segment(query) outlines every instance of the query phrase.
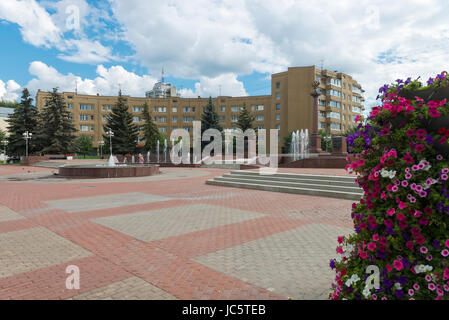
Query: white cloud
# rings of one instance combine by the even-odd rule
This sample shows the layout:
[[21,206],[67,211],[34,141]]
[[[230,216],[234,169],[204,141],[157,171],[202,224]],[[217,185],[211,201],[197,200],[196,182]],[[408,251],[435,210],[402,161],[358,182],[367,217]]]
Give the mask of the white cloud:
[[0,100],[9,101],[16,101],[19,96],[21,87],[18,83],[13,80],[8,80],[6,83],[1,80],[0,81]]
[[447,15],[449,3],[436,0],[389,1],[385,0],[372,1],[362,0],[357,3],[349,0],[333,1],[278,0],[212,1],[203,0],[191,1],[175,0],[163,1],[130,0],[126,1],[111,0],[114,15],[122,25],[127,39],[136,51],[136,59],[151,70],[159,70],[162,65],[174,76],[196,79],[203,77],[215,78],[223,74],[243,75],[254,72],[271,73],[285,70],[290,66],[319,65],[322,58],[326,68],[351,74],[366,90],[367,103],[372,105],[377,94],[377,89],[386,82],[391,82],[398,78],[421,75],[426,78],[448,68],[449,50]]
[[206,77],[200,77],[200,81],[195,84],[195,89],[183,89],[179,91],[183,97],[195,97],[200,96],[204,97],[211,96],[218,96],[221,90],[221,95],[226,96],[246,96],[248,95],[246,91],[242,82],[237,80],[237,75],[233,74],[223,74],[214,78]]
[[148,75],[140,76],[126,70],[121,66],[113,66],[107,69],[102,65],[98,66],[96,72],[98,76],[94,79],[82,78],[71,73],[66,74],[62,74],[54,68],[39,61],[35,61],[30,64],[29,73],[35,77],[26,85],[33,94],[39,89],[47,92],[53,88],[58,87],[60,91],[68,91],[73,92],[77,85],[78,93],[85,94],[94,95],[98,93],[101,95],[117,95],[120,85],[122,90],[123,94],[134,96],[145,96],[145,92],[152,88],[156,80]]
[[18,24],[24,41],[36,46],[50,47],[58,43],[60,39],[60,30],[53,22],[48,12],[43,8],[34,0],[25,0],[21,1],[13,0],[2,0],[0,3],[0,19],[2,19]]

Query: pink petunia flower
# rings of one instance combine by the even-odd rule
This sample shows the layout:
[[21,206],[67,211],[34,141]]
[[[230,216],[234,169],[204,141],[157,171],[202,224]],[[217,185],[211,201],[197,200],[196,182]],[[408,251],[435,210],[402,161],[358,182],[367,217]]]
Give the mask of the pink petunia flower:
[[402,262],[398,260],[394,260],[393,264],[395,269],[399,271],[403,269],[403,267],[404,267]]
[[449,256],[449,250],[445,249],[441,252],[441,253],[443,257],[445,257]]

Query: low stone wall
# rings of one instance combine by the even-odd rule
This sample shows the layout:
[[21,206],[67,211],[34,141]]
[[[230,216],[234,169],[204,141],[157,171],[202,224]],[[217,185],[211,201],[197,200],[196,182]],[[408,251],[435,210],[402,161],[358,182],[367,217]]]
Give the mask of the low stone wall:
[[32,165],[32,164],[43,161],[47,161],[51,159],[47,156],[27,156],[29,157],[22,156],[20,160],[20,164],[24,166]]
[[137,165],[135,166],[131,166],[103,167],[97,167],[75,166],[67,166],[59,168],[59,175],[64,177],[97,178],[115,178],[134,177],[138,177],[155,175],[160,173],[159,166],[155,165],[143,165],[141,166]]
[[283,163],[278,166],[281,168],[329,168],[333,169],[340,168],[344,169],[347,163],[345,157],[341,156],[320,156],[316,157],[298,160],[296,161],[287,163]]

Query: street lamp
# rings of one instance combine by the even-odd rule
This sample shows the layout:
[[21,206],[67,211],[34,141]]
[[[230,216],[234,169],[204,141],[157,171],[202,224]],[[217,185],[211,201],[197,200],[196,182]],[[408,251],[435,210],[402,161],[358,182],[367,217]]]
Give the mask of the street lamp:
[[108,130],[107,135],[110,139],[110,154],[112,158],[112,138],[114,135],[114,134],[110,128],[109,131]]
[[98,144],[100,147],[100,156],[101,160],[103,157],[102,152],[102,148],[104,145],[105,144],[104,141],[99,141]]
[[5,163],[7,162],[6,147],[8,143],[9,142],[5,139],[6,140],[2,140],[2,143],[4,147],[4,155]]
[[23,133],[24,138],[26,141],[26,157],[28,157],[28,140],[32,138],[32,133],[28,131],[27,131]]

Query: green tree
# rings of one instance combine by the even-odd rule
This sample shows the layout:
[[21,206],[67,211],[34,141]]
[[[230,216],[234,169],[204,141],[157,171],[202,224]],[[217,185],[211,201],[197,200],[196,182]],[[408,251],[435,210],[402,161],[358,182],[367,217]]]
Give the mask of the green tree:
[[19,106],[20,104],[16,102],[12,102],[8,101],[0,100],[0,107],[13,108],[15,108]]
[[46,100],[46,106],[39,115],[38,127],[37,131],[36,140],[41,153],[54,154],[64,154],[72,152],[74,149],[74,144],[76,128],[74,126],[71,113],[68,109],[65,101],[63,95],[59,93],[57,88],[54,88],[50,95]]
[[136,146],[139,132],[139,128],[133,122],[133,115],[130,113],[120,90],[119,93],[116,105],[112,108],[112,112],[109,116],[107,125],[104,126],[104,130],[105,134],[103,135],[105,143],[105,147],[109,150],[109,138],[106,133],[110,130],[115,134],[112,138],[112,143],[113,153],[118,154],[134,153],[137,149]]
[[[212,100],[211,96],[206,107],[205,107],[201,116],[201,132],[202,136],[203,134],[207,129],[211,129],[211,128],[219,130],[221,133],[223,129],[219,123],[219,117],[216,111],[215,110]],[[209,143],[207,142],[202,142],[202,149]]]
[[293,132],[289,132],[291,133],[289,135],[284,137],[284,140],[282,148],[282,153],[285,154],[289,154],[291,150],[290,151],[291,147],[292,137]]
[[76,147],[76,151],[84,156],[85,159],[86,155],[87,154],[91,154],[93,149],[93,145],[91,137],[84,134],[80,134],[76,139],[75,142]]
[[141,127],[145,141],[144,150],[149,152],[155,153],[157,149],[157,141],[159,141],[161,150],[162,150],[164,143],[165,136],[160,132],[156,125],[153,121],[149,112],[149,108],[147,103],[145,102],[143,106],[143,110],[142,115],[144,123]]
[[332,150],[332,142],[331,135],[328,135],[324,130],[320,129],[319,132],[319,133],[321,136],[321,149],[326,152],[331,152]]
[[[24,87],[22,93],[21,101],[7,120],[8,126],[8,130],[10,134],[8,138],[8,152],[9,154],[18,156],[25,155],[26,150],[26,142],[22,134],[27,131],[36,135],[38,128],[38,112],[36,107],[32,105],[33,100],[30,96],[28,89]],[[37,151],[36,144],[29,141],[29,152],[32,153]]]
[[238,115],[238,117],[237,126],[244,132],[248,129],[254,129],[253,125],[253,121],[255,120],[254,116],[251,115],[245,103],[244,103]]

